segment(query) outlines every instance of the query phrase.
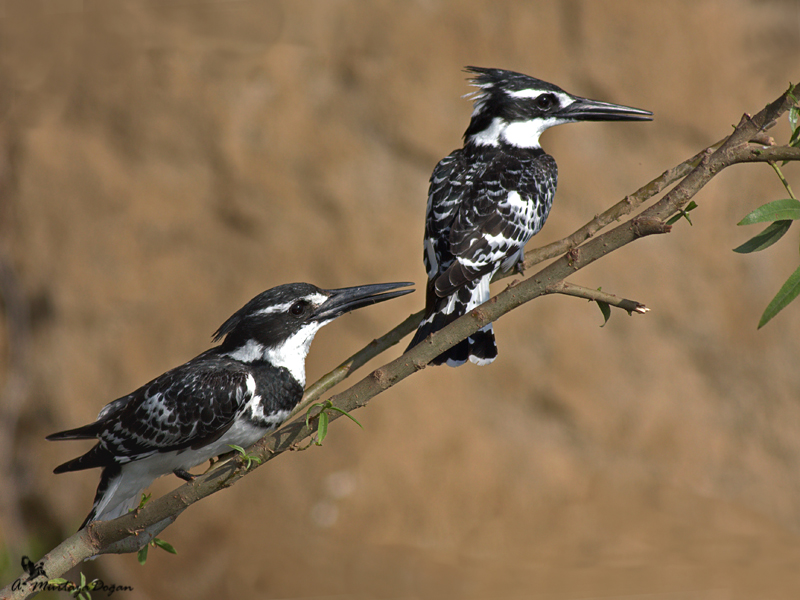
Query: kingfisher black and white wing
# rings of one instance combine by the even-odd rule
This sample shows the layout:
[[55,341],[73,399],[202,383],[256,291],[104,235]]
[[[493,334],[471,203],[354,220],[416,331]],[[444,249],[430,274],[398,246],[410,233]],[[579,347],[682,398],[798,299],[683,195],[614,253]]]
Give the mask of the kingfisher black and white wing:
[[553,158],[540,150],[509,155],[499,150],[484,158],[488,160],[482,167],[481,177],[471,179],[462,196],[462,202],[455,215],[449,234],[450,253],[454,258],[453,263],[436,277],[435,288],[438,296],[442,297],[488,274],[493,275],[498,269],[509,270],[520,260],[525,244],[542,228],[550,211],[557,182],[557,167]]
[[[520,259],[526,242],[543,226],[551,207],[557,178],[555,161],[541,150],[510,154],[499,149],[482,152],[480,157],[476,157],[466,149],[456,151],[439,163],[432,176],[427,210],[424,260],[428,274],[425,317],[410,344],[411,348],[429,335],[489,299],[489,283],[496,270],[513,268]],[[437,358],[431,363],[457,366],[469,360],[479,365],[488,364],[497,357],[497,350],[491,323]]]
[[99,443],[85,454],[55,468],[55,474],[98,467],[103,470],[92,509],[84,524],[97,519],[105,520],[117,517],[138,505],[141,493],[158,477],[172,472],[184,476],[189,469],[230,450],[229,443],[247,447],[284,420],[302,395],[302,387],[284,371],[262,372],[229,358],[206,353],[148,383],[134,392],[107,405],[100,413],[96,422],[80,428],[51,435],[48,439],[57,440],[97,438]]

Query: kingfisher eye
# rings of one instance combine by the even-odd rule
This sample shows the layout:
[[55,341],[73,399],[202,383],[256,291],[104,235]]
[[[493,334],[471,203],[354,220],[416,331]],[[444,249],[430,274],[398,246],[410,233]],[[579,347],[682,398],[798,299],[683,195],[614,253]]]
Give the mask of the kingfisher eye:
[[557,100],[554,94],[545,93],[541,95],[536,99],[536,103],[538,107],[542,110],[548,110],[557,104]]
[[298,317],[303,315],[306,311],[307,307],[307,303],[304,301],[299,301],[293,304],[292,304],[289,310],[290,314]]

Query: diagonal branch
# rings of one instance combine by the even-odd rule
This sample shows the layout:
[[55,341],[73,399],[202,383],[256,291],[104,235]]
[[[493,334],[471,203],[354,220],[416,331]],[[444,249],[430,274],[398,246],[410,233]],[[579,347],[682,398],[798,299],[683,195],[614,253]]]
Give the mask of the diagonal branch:
[[[595,235],[595,233],[633,211],[646,201],[659,193],[668,186],[688,174],[700,161],[702,157],[712,152],[725,141],[721,140],[664,173],[591,220],[571,235],[544,246],[532,249],[525,253],[524,268],[527,269],[569,251]],[[307,389],[303,401],[292,412],[292,416],[302,412],[325,392],[348,377],[350,373],[401,340],[416,329],[425,312],[421,311],[410,316],[387,333],[347,359],[336,368],[325,375]],[[505,273],[498,273],[492,281],[497,281],[512,276],[514,272],[510,271]]]
[[[753,117],[745,115],[730,137],[717,147],[711,147],[650,183],[633,196],[628,197],[558,244],[569,251],[520,283],[511,285],[490,300],[431,336],[405,354],[374,371],[346,390],[330,398],[333,406],[348,412],[367,404],[372,397],[386,390],[422,368],[442,352],[508,312],[543,294],[578,290],[565,282],[566,278],[604,256],[640,238],[670,231],[664,220],[680,209],[722,169],[740,162],[800,160],[796,148],[755,146],[749,142],[792,105],[790,90]],[[142,509],[107,522],[96,522],[72,536],[43,557],[41,564],[49,577],[57,577],[86,558],[100,553],[133,551],[165,528],[193,503],[231,485],[256,467],[247,470],[239,458],[234,458],[146,505]],[[351,358],[310,388],[309,395],[322,393],[365,362],[399,340],[414,328],[420,316],[412,315],[396,328]],[[288,450],[313,433],[303,419],[295,419],[253,445],[248,451],[266,463]],[[596,237],[596,232],[628,213],[681,176],[681,181],[659,201],[635,217]],[[2,597],[22,598],[31,595],[31,588],[12,584],[1,591]],[[555,246],[550,250],[538,249],[526,256],[526,263],[534,264],[546,259]],[[330,421],[340,418],[340,413],[331,410]]]
[[[569,236],[542,247],[531,250],[525,253],[524,270],[539,263],[562,254],[578,246],[612,223],[633,212],[649,199],[659,194],[668,186],[684,177],[699,164],[703,157],[717,149],[726,140],[720,140],[678,165],[668,170],[632,194],[627,196],[617,203],[593,219]],[[495,281],[513,275],[509,272],[500,273],[495,277]]]

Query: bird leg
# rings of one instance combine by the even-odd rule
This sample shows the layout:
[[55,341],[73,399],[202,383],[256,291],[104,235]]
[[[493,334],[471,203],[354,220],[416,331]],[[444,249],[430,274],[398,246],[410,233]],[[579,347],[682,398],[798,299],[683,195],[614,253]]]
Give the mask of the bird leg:
[[177,469],[173,471],[174,475],[185,481],[190,482],[194,481],[196,476],[183,469]]
[[525,261],[524,252],[520,252],[520,257],[516,263],[514,270],[520,275],[524,277],[525,269],[524,263]]

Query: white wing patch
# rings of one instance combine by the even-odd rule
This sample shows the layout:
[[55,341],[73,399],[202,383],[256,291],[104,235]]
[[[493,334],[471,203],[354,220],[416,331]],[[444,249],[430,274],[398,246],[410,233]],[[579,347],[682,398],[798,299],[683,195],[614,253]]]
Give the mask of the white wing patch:
[[521,211],[531,212],[532,208],[532,203],[523,199],[519,192],[515,191],[510,191],[507,195],[505,200],[499,204],[502,206],[508,206]]
[[477,286],[471,295],[466,307],[465,312],[468,312],[474,308],[484,303],[490,299],[490,288],[489,284],[492,275],[487,275],[482,277]]

